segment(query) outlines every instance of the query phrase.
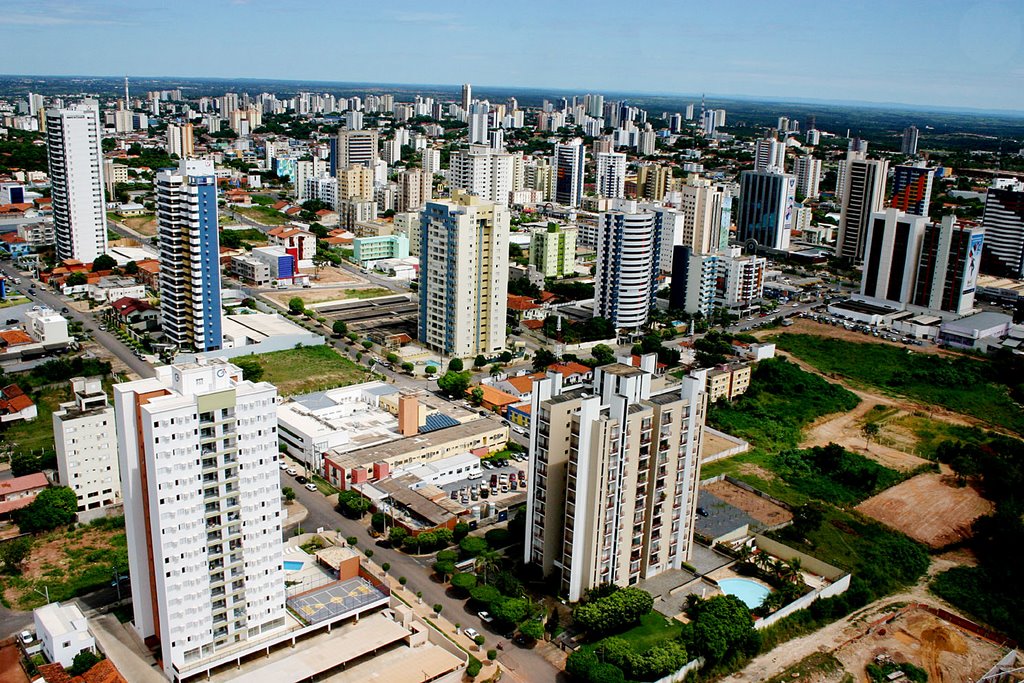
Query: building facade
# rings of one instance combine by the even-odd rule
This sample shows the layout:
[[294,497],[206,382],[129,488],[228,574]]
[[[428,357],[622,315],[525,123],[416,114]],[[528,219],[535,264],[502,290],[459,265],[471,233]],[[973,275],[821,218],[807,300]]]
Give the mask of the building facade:
[[882,209],[887,178],[888,160],[853,159],[848,161],[844,181],[843,200],[835,255],[855,263],[862,263],[865,258],[865,247],[867,234],[872,215]]
[[582,201],[584,180],[584,169],[586,149],[581,138],[576,138],[567,143],[556,143],[552,162],[553,170],[554,200],[560,204],[572,207],[578,207]]
[[508,280],[508,251],[510,216],[506,206],[457,192],[450,200],[435,200],[427,203],[421,215],[420,238],[420,301],[419,340],[429,348],[449,356],[461,358],[492,354],[504,350]]
[[575,274],[575,264],[577,237],[578,229],[574,226],[565,226],[552,223],[545,229],[534,230],[531,236],[529,260],[545,278],[557,278],[568,277]]
[[785,250],[789,247],[793,218],[796,180],[793,175],[776,173],[768,171],[742,171],[740,183],[740,208],[736,223],[737,227],[737,239],[744,243],[752,241],[758,245],[778,250]]
[[643,356],[640,368],[617,363],[596,368],[592,387],[563,390],[560,376],[553,373],[535,385],[531,401],[531,469],[529,480],[524,561],[540,566],[544,574],[560,573],[561,589],[570,601],[578,601],[585,591],[605,582],[626,587],[670,569],[681,568],[692,548],[706,400],[703,378],[687,377],[678,385],[658,393],[651,389],[657,357]]
[[660,213],[639,208],[635,202],[622,200],[616,203],[616,210],[602,213],[599,219],[595,288],[594,314],[609,320],[617,328],[638,329],[647,323],[650,309],[654,304],[660,267],[660,255],[662,222]]
[[982,224],[985,229],[985,272],[995,275],[1024,278],[1024,181],[1006,179],[996,179],[988,190]]
[[596,188],[598,196],[610,198],[624,198],[625,193],[626,157],[625,153],[609,152],[596,153]]
[[115,430],[114,412],[103,389],[101,377],[79,378],[70,380],[74,401],[61,404],[52,415],[53,428],[59,480],[62,485],[72,488],[78,499],[78,522],[87,522],[102,516],[111,508],[121,504],[121,490]]
[[107,251],[107,233],[104,192],[104,174],[101,144],[103,133],[96,106],[82,104],[71,108],[48,110],[46,117],[46,134],[48,163],[51,191],[57,260],[76,259],[88,264]]
[[222,344],[221,325],[221,294],[217,194],[214,162],[206,160],[189,159],[181,161],[177,171],[163,171],[156,175],[157,217],[160,257],[161,324],[167,341],[182,350],[200,352],[220,349]]
[[909,214],[921,216],[928,216],[934,173],[934,169],[926,167],[923,163],[919,165],[899,165],[894,167],[892,196],[890,202],[890,206]]
[[286,626],[285,579],[282,564],[282,521],[276,411],[276,390],[271,384],[243,381],[241,370],[225,361],[159,367],[155,377],[114,386],[119,461],[122,476],[135,628],[141,637],[159,640],[163,673],[176,682],[230,650],[245,655],[245,641],[257,640]]

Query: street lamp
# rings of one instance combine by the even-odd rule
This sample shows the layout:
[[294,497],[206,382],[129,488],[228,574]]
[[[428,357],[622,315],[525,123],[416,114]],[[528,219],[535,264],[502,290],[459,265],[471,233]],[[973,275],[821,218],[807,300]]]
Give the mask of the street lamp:
[[44,586],[44,588],[45,594],[43,591],[39,591],[38,589],[33,588],[34,591],[39,594],[44,596],[47,604],[50,604],[50,601],[48,593],[48,586]]

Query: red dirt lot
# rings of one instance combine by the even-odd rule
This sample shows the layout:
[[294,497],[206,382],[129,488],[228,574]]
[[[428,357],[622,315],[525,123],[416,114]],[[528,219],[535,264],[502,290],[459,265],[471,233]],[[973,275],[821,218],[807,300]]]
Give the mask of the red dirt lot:
[[952,477],[947,472],[943,474],[930,473],[918,475],[884,491],[858,505],[856,509],[888,526],[901,532],[933,549],[945,547],[971,537],[971,524],[979,517],[990,513],[993,509],[991,503],[982,497],[976,489],[970,486],[958,487]]
[[13,638],[0,643],[0,680],[4,683],[29,683],[29,679],[20,665],[20,650]]
[[706,485],[702,488],[720,499],[741,510],[766,526],[774,526],[792,520],[793,516],[790,511],[772,502],[727,481],[723,480]]

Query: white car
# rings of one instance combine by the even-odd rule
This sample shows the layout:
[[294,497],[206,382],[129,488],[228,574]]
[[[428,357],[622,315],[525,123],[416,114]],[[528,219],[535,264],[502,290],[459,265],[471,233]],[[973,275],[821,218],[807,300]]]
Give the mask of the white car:
[[282,461],[279,464],[280,469],[283,470],[287,470],[288,466],[286,462]]
[[467,628],[463,630],[465,635],[472,640],[474,640],[480,635],[479,632],[472,628]]
[[317,491],[317,487],[314,483],[310,482],[309,482],[304,485],[304,486],[307,490],[313,492]]
[[298,473],[296,469],[294,468],[288,468],[286,471],[288,475],[294,476]]
[[35,640],[35,636],[33,632],[28,630],[23,630],[19,635],[19,637],[24,644],[28,644]]
[[480,619],[486,623],[492,622],[494,618],[489,612],[485,611],[481,611],[476,614]]

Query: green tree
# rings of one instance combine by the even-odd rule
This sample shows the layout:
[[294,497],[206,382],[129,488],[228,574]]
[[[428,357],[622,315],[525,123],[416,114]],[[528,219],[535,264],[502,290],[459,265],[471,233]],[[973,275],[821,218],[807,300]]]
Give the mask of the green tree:
[[450,398],[461,398],[465,396],[466,391],[469,387],[471,379],[469,372],[461,372],[449,370],[437,380],[439,389],[442,393]]
[[610,595],[577,605],[573,613],[573,619],[577,626],[591,635],[611,632],[637,623],[642,616],[649,613],[653,607],[653,598],[649,593],[634,587],[627,587],[616,591]]
[[459,373],[464,370],[464,365],[463,361],[459,358],[454,358],[449,362],[448,369],[449,372]]
[[90,650],[84,650],[76,655],[73,659],[72,665],[67,671],[72,676],[81,676],[95,665],[101,661],[101,658]]
[[754,621],[747,606],[735,596],[727,595],[719,595],[702,602],[696,606],[696,616],[692,625],[692,639],[696,653],[706,658],[711,664],[723,661],[730,653],[737,652],[750,655],[756,653],[760,644],[760,634],[753,628]]
[[340,337],[345,336],[348,332],[348,328],[346,323],[340,320],[336,320],[332,326],[332,332],[336,335]]
[[470,598],[480,605],[486,606],[489,608],[491,604],[502,597],[501,593],[497,588],[485,584],[481,584],[470,590]]
[[411,375],[414,371],[415,367],[413,363],[409,362],[403,362],[400,367],[401,367],[402,371],[407,373]]
[[467,536],[470,530],[470,526],[464,522],[460,522],[455,525],[453,532],[453,540],[456,542],[461,542],[461,540]]
[[16,510],[13,515],[15,521],[23,533],[34,533],[42,531],[47,531],[74,523],[77,512],[77,496],[71,488],[65,487],[53,487],[42,490],[28,506]]
[[503,372],[502,367],[499,363],[495,363],[490,367],[489,373],[491,377],[495,377]]
[[513,355],[511,352],[506,350],[501,353],[499,359],[501,363],[506,364],[510,363],[513,359]]
[[331,264],[332,260],[327,252],[318,248],[315,253],[312,259],[312,263],[314,267],[314,278],[318,280],[319,271],[326,266]]
[[448,560],[436,561],[433,566],[434,571],[443,582],[447,582],[449,576],[455,573],[455,563]]
[[604,344],[598,344],[591,349],[591,354],[598,366],[609,364],[615,362],[615,356],[612,348]]
[[861,430],[866,442],[866,448],[869,447],[871,441],[879,435],[880,431],[880,426],[875,422],[868,422],[863,425]]
[[460,541],[459,546],[464,557],[475,557],[487,550],[487,543],[483,538],[475,536],[467,536]]
[[256,358],[237,358],[233,360],[234,364],[242,370],[244,380],[248,380],[254,382],[259,382],[264,375],[265,370]]
[[596,653],[590,649],[580,648],[570,654],[566,661],[566,671],[572,680],[586,683],[591,680],[591,672],[600,662]]
[[369,508],[370,502],[356,491],[349,490],[339,493],[338,500],[338,508],[342,513],[351,518],[357,519],[362,517]]
[[[476,555],[475,567],[478,572],[482,572],[484,577],[484,581],[487,581],[488,573],[500,567],[501,553],[495,550],[485,549]],[[513,591],[506,591],[510,593]]]
[[303,301],[301,297],[295,297],[289,298],[288,306],[289,310],[293,315],[297,315],[302,314],[305,310],[305,306]]
[[102,254],[95,258],[92,264],[92,272],[109,271],[117,267],[117,263],[114,258],[106,254]]
[[432,365],[427,365],[424,370],[425,375],[429,377],[435,375],[438,370],[436,366]]
[[457,573],[452,576],[450,582],[453,588],[460,590],[465,594],[477,586],[477,578],[474,574],[466,572],[461,573]]
[[84,273],[75,271],[68,276],[65,281],[65,285],[71,287],[83,285],[87,284],[88,280],[86,275]]
[[282,496],[285,498],[286,502],[292,502],[296,498],[296,494],[294,490],[290,487],[285,486],[281,490]]
[[474,367],[479,368],[483,368],[487,363],[487,358],[482,354],[478,354],[474,360]]
[[544,626],[543,622],[537,619],[529,619],[519,624],[519,632],[523,635],[534,640],[539,640],[543,638],[544,634]]
[[559,360],[556,354],[545,348],[538,349],[533,358],[533,366],[536,371],[541,371]]
[[386,525],[386,518],[385,514],[381,512],[378,512],[371,515],[371,525],[373,529],[379,532],[384,530]]
[[484,399],[484,390],[478,386],[473,388],[470,392],[470,402],[475,406],[480,406]]
[[531,603],[526,598],[506,598],[494,602],[491,606],[491,613],[497,619],[507,624],[517,624],[526,619],[530,612],[531,608]]
[[395,547],[401,546],[409,535],[408,531],[401,527],[395,526],[390,529],[388,539]]
[[0,544],[0,562],[2,562],[4,570],[9,573],[16,573],[20,572],[20,565],[28,555],[31,549],[31,540],[27,537],[19,537]]
[[132,276],[136,275],[139,271],[138,264],[134,261],[130,261],[125,264],[123,271],[127,275]]

